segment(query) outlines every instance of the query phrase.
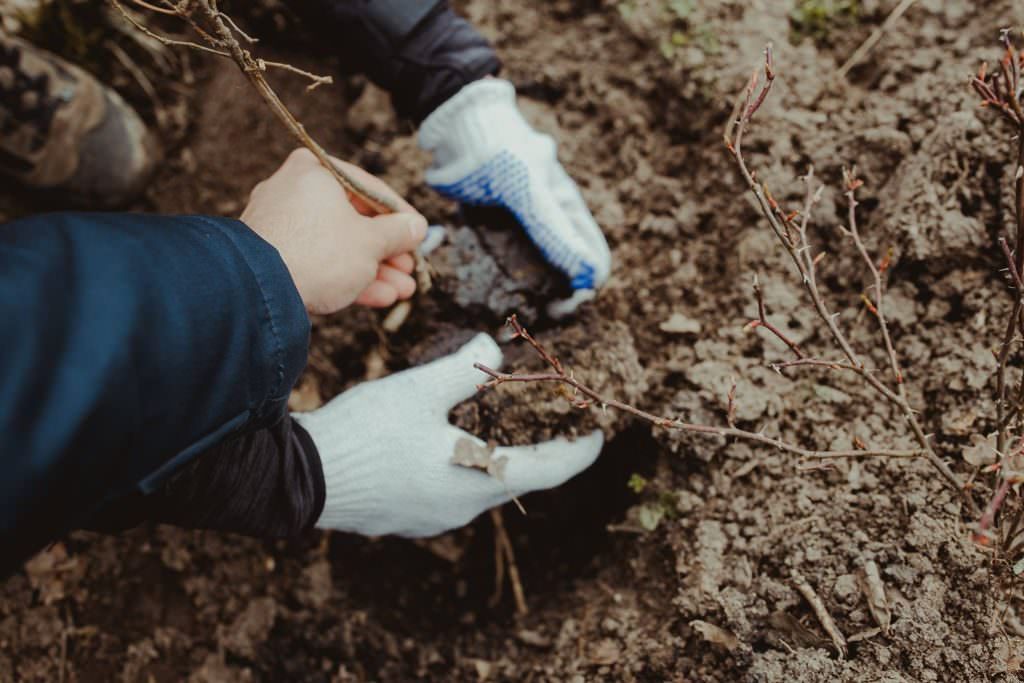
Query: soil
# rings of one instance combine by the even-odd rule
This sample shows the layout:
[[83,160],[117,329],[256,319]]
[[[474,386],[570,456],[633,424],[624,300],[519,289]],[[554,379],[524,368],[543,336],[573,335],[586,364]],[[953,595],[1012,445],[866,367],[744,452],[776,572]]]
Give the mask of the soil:
[[[468,0],[458,6],[495,42],[530,120],[551,135],[613,247],[615,272],[598,298],[569,320],[547,320],[542,303],[564,287],[502,217],[464,215],[425,186],[413,129],[393,117],[386,95],[356,76],[308,94],[295,77],[274,77],[285,98],[326,148],[382,176],[434,221],[450,227],[448,242],[433,257],[436,284],[396,335],[381,333],[379,314],[358,309],[315,320],[309,368],[293,398],[306,409],[369,377],[438,357],[477,330],[500,334],[502,318],[513,311],[586,383],[652,412],[722,425],[731,378],[736,377],[738,424],[822,448],[848,448],[855,437],[885,449],[912,446],[900,418],[855,382],[831,372],[777,374],[766,366],[787,352],[780,342],[742,329],[756,311],[749,281],[759,273],[773,319],[814,354],[833,356],[783,254],[747,196],[720,137],[732,106],[768,40],[775,43],[778,84],[753,126],[746,147],[751,162],[784,206],[799,206],[809,163],[828,186],[815,222],[825,288],[856,346],[882,367],[876,327],[859,302],[865,277],[839,228],[845,207],[838,187],[842,166],[857,163],[862,177],[860,220],[870,250],[893,253],[889,310],[913,401],[940,454],[964,478],[971,472],[963,451],[993,429],[993,349],[1010,306],[995,240],[1009,227],[1012,168],[1007,131],[979,108],[965,81],[982,59],[997,60],[999,27],[1024,24],[1024,6],[1010,1],[920,0],[843,84],[828,79],[896,3],[864,0],[856,23],[812,41],[795,35],[788,2],[655,3],[571,0],[501,3]],[[523,443],[600,426],[610,441],[596,466],[558,490],[524,497],[528,515],[504,510],[530,612],[517,617],[508,585],[494,605],[494,532],[486,515],[465,529],[423,542],[315,533],[287,544],[153,526],[110,537],[78,532],[48,549],[0,587],[0,681],[903,681],[1018,681],[1024,652],[1020,585],[1008,568],[968,541],[971,516],[925,461],[854,459],[821,469],[769,449],[668,431],[612,412],[574,410],[550,387],[515,385],[481,395],[455,411],[454,421],[500,443]],[[142,206],[146,210],[238,215],[253,184],[273,171],[293,145],[231,64],[199,62],[186,132],[172,146]],[[304,42],[260,15],[268,55],[316,70],[338,68],[328,56],[309,54]],[[809,583],[850,643],[843,658],[796,586],[798,575]],[[878,567],[892,624],[880,630],[860,578],[871,561]],[[528,347],[506,342],[506,368],[540,368]],[[985,501],[991,481],[981,476],[975,494]],[[683,18],[666,6],[691,7]]]

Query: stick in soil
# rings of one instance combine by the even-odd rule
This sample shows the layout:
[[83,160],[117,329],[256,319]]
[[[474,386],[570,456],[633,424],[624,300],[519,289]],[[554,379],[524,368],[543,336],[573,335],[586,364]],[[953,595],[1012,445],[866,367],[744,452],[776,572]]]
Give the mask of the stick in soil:
[[870,613],[883,634],[888,635],[890,630],[891,622],[891,610],[877,564],[874,560],[865,560],[858,577],[861,589],[867,602]]
[[845,659],[848,653],[847,642],[825,605],[812,586],[798,572],[794,572],[792,578],[795,587],[810,605],[822,627],[830,638],[841,659]]
[[505,527],[501,508],[493,508],[490,512],[495,538],[495,589],[488,603],[493,607],[500,603],[504,582],[504,568],[508,568],[509,581],[511,585],[515,602],[517,615],[525,615],[529,613],[512,544]]
[[877,27],[837,71],[834,76],[833,81],[843,80],[853,68],[863,61],[879,42],[886,32],[890,30],[902,16],[917,0],[902,0],[890,13],[881,25]]

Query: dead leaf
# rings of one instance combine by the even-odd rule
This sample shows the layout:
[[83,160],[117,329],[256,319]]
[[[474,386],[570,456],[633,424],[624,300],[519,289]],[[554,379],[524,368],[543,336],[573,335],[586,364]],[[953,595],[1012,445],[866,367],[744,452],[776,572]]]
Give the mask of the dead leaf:
[[1015,674],[1020,672],[1024,663],[1024,639],[1016,638],[997,638],[992,647],[993,662],[990,671],[993,675],[998,674]]
[[966,447],[962,453],[964,460],[969,464],[976,467],[992,464],[997,461],[997,435],[994,432],[986,437],[976,434],[971,436],[971,446]]
[[718,645],[730,652],[735,651],[740,645],[739,639],[731,632],[711,623],[699,620],[694,620],[689,623],[690,627],[699,633],[703,639],[713,644]]
[[658,527],[664,516],[665,512],[664,508],[659,505],[653,504],[644,504],[637,507],[637,519],[641,526],[645,531],[652,532]]
[[794,570],[791,577],[795,588],[805,599],[811,607],[820,624],[830,638],[841,659],[845,659],[848,653],[848,649],[845,637],[839,629],[827,607],[813,587],[799,572]]
[[830,642],[805,626],[797,619],[785,611],[776,611],[769,616],[768,622],[780,635],[785,636],[784,640],[790,645],[798,648],[809,647],[826,647]]
[[507,456],[493,457],[497,446],[491,443],[483,446],[471,439],[464,437],[456,441],[454,452],[450,462],[454,465],[480,470],[499,481],[504,482],[504,475],[508,460]]

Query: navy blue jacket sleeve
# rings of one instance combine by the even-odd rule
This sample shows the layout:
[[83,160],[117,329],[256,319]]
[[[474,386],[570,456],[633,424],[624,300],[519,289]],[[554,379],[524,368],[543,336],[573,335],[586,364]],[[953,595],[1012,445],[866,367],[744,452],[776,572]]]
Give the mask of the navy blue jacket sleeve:
[[290,390],[306,362],[310,321],[279,252],[239,221],[198,216],[167,217],[126,214],[63,213],[38,216],[0,225],[0,575],[65,530],[84,525],[107,504],[131,493],[152,491],[193,456],[226,438],[276,423],[283,415]]

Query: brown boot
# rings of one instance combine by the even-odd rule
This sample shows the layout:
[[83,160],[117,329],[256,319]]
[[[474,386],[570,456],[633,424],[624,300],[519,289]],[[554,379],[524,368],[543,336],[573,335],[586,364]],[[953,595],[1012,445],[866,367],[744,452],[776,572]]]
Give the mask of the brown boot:
[[0,31],[0,174],[13,178],[30,188],[44,190],[62,200],[97,207],[110,207],[125,203],[140,193],[149,179],[157,157],[155,145],[138,115],[113,91],[79,68],[54,55]]

